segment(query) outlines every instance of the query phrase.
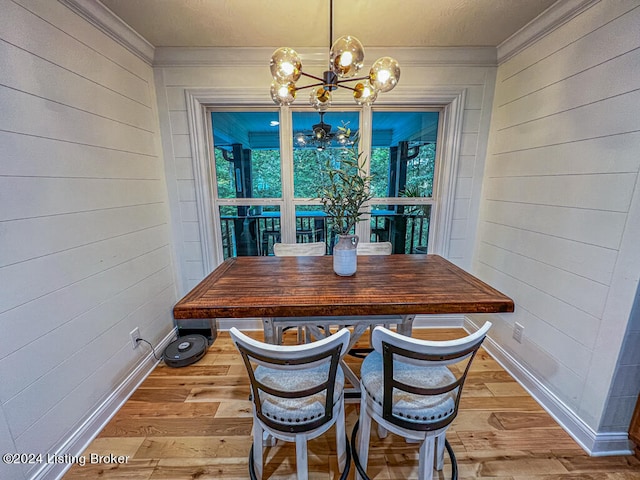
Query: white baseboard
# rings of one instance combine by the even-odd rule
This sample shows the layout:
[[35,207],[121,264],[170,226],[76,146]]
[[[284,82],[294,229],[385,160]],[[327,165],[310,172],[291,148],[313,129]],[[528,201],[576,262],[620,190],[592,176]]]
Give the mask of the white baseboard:
[[[590,456],[632,455],[633,453],[627,432],[597,433],[589,426],[571,409],[504,349],[488,336],[482,346],[554,419]],[[464,328],[471,333],[479,329],[468,317],[464,319]]]
[[[51,454],[77,456],[82,454],[93,440],[153,370],[159,362],[150,350],[147,355],[141,360],[137,366],[122,382],[86,419],[75,431],[53,448]],[[30,480],[61,479],[72,464],[67,463],[61,464],[47,463],[32,476]],[[156,348],[156,352],[163,352],[166,347],[176,336],[178,331],[174,328],[164,337]]]

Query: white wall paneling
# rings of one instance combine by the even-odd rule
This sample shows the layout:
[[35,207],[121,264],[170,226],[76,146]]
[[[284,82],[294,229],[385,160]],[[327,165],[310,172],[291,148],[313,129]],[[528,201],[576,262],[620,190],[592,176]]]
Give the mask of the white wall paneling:
[[[1,0],[0,7],[3,12],[3,21],[8,25],[19,25],[23,28],[5,29],[2,37],[5,42],[12,44],[72,72],[88,81],[102,86],[134,101],[151,107],[153,100],[148,90],[149,72],[148,65],[140,61],[98,32],[75,14],[70,18],[69,10],[60,5],[51,6],[48,0],[23,0],[19,1]],[[43,49],[43,45],[57,47]],[[71,50],[75,55],[68,55]]]
[[[0,404],[0,449],[6,453],[14,453],[18,452],[6,419],[6,415],[2,406]],[[8,464],[3,461],[0,465],[0,475],[4,478],[19,480],[21,480],[25,478],[22,465],[18,464]]]
[[[640,129],[637,112],[640,105],[640,93],[636,80],[640,63],[640,37],[634,33],[640,21],[640,4],[636,1],[605,2],[571,2],[578,7],[567,18],[567,23],[547,32],[509,57],[498,69],[474,266],[479,275],[516,300],[516,314],[500,317],[490,334],[501,356],[517,364],[516,373],[549,391],[537,397],[553,411],[560,404],[565,426],[592,454],[618,453],[627,451],[624,423],[630,421],[628,386],[612,382],[638,283],[640,261],[637,248],[638,196]],[[511,339],[515,320],[525,326],[523,343]],[[621,379],[634,380],[635,370],[621,368]],[[617,409],[618,415],[604,415],[608,398]]]
[[[111,390],[93,410],[91,415],[82,422],[69,437],[58,443],[53,449],[57,452],[83,452],[95,436],[95,433],[101,431],[107,423],[151,372],[158,362],[153,358],[153,353],[149,351],[142,355],[142,359],[137,366],[121,383]],[[31,478],[35,480],[44,480],[54,478],[61,478],[71,465],[66,464],[57,464],[51,463],[34,472]],[[170,330],[164,338],[159,339],[156,347],[157,351],[162,351],[172,341],[176,339],[176,330]],[[97,376],[103,373],[102,368],[95,372]],[[113,365],[107,365],[104,369],[113,368]],[[30,443],[30,440],[25,440],[25,443]],[[60,413],[53,411],[54,415]]]
[[[134,371],[138,380],[149,371],[148,348],[131,349],[129,331],[139,326],[142,336],[156,345],[174,334],[171,309],[176,297],[165,174],[160,153],[160,139],[152,67],[64,5],[46,0],[1,0],[0,56],[3,66],[0,73],[0,236],[0,327],[11,334],[11,341],[0,342],[0,375],[3,379],[0,395],[0,443],[4,452],[77,454],[136,385],[126,380]],[[45,464],[14,468],[2,464],[0,474],[4,478],[31,478],[54,473]],[[116,387],[118,401],[105,402]]]

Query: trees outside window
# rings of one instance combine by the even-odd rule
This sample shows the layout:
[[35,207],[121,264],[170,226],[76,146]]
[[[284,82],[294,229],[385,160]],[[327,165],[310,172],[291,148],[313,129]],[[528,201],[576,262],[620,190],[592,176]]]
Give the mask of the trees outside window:
[[[372,176],[371,187],[373,197],[367,206],[369,221],[359,223],[356,232],[363,241],[392,241],[395,253],[426,253],[428,249],[432,214],[437,205],[434,188],[437,171],[437,138],[440,114],[437,109],[401,109],[331,110],[321,115],[313,110],[267,109],[219,109],[211,108],[213,198],[215,223],[220,230],[224,258],[243,255],[273,255],[273,243],[325,241],[330,254],[334,241],[330,222],[316,196],[327,160],[338,161],[340,149],[345,147],[338,127],[345,127],[358,134],[365,161],[365,171]],[[360,125],[371,125],[367,131]]]

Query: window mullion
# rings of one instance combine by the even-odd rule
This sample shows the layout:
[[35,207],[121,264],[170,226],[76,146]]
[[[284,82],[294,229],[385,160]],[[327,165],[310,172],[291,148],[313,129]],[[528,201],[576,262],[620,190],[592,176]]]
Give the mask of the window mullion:
[[280,137],[281,171],[283,203],[281,214],[281,241],[284,243],[296,243],[296,223],[294,199],[293,170],[293,131],[291,110],[287,105],[280,108]]
[[[370,106],[364,105],[360,113],[359,144],[359,152],[365,157],[364,170],[366,175],[370,175],[370,166],[372,135],[372,115]],[[364,215],[366,220],[359,222],[356,226],[355,232],[358,236],[360,241],[369,242],[371,235],[371,224],[369,215]],[[365,205],[365,210],[370,213],[371,205]]]

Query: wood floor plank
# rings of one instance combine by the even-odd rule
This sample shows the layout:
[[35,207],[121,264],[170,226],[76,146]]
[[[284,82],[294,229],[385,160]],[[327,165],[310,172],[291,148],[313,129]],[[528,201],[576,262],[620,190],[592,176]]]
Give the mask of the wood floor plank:
[[638,480],[640,477],[640,472],[616,472],[612,473],[604,472],[599,472],[595,473],[576,473],[545,475],[522,475],[514,476],[512,480]]
[[148,480],[191,480],[195,479],[202,480],[245,480],[248,478],[247,471],[248,467],[246,461],[243,464],[241,459],[237,459],[232,463],[227,465],[219,463],[219,459],[211,459],[211,464],[194,467],[189,461],[185,465],[177,466],[158,465]]
[[565,446],[571,446],[575,444],[574,440],[565,432],[556,428],[550,429],[538,429],[531,431],[527,429],[498,431],[494,430],[490,431],[462,431],[459,429],[455,430],[467,451],[488,450],[499,450],[512,449],[521,450],[539,453],[551,452],[553,448],[562,448]]
[[145,388],[179,388],[210,387],[222,386],[226,387],[241,386],[246,386],[246,371],[244,375],[206,376],[181,376],[149,377],[145,383]]
[[102,463],[79,465],[74,465],[64,476],[64,480],[80,480],[106,478],[114,480],[149,480],[157,468],[158,460],[154,459],[139,460],[131,459],[126,464],[106,464]]
[[640,460],[634,456],[598,457],[591,458],[580,455],[574,456],[561,457],[560,460],[569,472],[574,473],[608,472],[614,470],[621,472],[628,472],[626,471],[636,472],[640,477]]
[[216,354],[211,356],[207,355],[202,359],[198,362],[202,362],[203,365],[218,366],[243,365],[241,357],[233,351],[228,352],[230,353],[224,353]]
[[465,388],[471,384],[493,384],[500,383],[515,384],[513,378],[504,370],[487,370],[483,371],[473,371],[471,375],[468,376],[465,382]]
[[511,410],[515,411],[536,412],[542,412],[543,410],[537,402],[532,397],[480,397],[466,396],[464,391],[460,403],[460,409],[469,410],[505,411]]
[[556,422],[545,412],[512,412],[495,412],[493,415],[496,421],[501,425],[503,430],[527,430],[537,428],[553,428],[557,427]]
[[201,437],[194,436],[172,437],[147,437],[135,454],[135,459],[187,458],[200,458],[204,457],[215,458],[225,458],[229,457],[246,458],[248,454],[252,440],[250,435],[244,436],[216,437],[211,436]]
[[189,394],[185,401],[190,402],[217,402],[235,400],[240,401],[244,401],[248,399],[250,394],[250,386],[246,384],[241,386],[202,387],[192,388]]
[[[239,418],[247,417],[252,419],[252,403],[248,400],[244,401],[227,401],[219,402],[215,415],[216,417]],[[198,403],[191,403],[197,406]],[[207,405],[206,403],[201,405]]]
[[[250,388],[245,368],[227,332],[221,332],[203,359],[193,365],[181,368],[157,367],[87,448],[86,453],[129,455],[129,461],[122,465],[73,465],[63,480],[95,478],[111,480],[165,480],[248,479],[248,457],[251,444],[252,405],[249,399]],[[460,480],[640,480],[640,460],[632,456],[590,458],[573,440],[500,365],[481,349],[477,355],[467,378],[458,415],[447,432],[447,437],[457,456]],[[368,474],[374,480],[412,480],[417,478],[418,445],[391,434],[381,440],[372,430]],[[335,431],[331,428],[326,434],[309,442],[309,479],[339,479],[335,450]],[[265,479],[296,479],[295,446],[279,442],[276,446],[265,449]],[[464,329],[414,329],[414,337],[447,340],[465,336]],[[347,431],[349,436],[358,417],[359,404],[346,404]],[[435,480],[450,479],[450,466],[447,458],[444,471],[433,476]],[[362,359],[348,356],[344,360],[358,373]],[[286,331],[284,341],[292,345],[296,339],[296,331]],[[368,335],[364,335],[357,344],[363,348],[369,345]],[[248,332],[254,338],[262,340],[262,332]],[[354,466],[348,479],[354,480]]]
[[[371,454],[368,461],[367,472],[368,476],[373,480],[391,480],[389,469],[387,465],[387,457],[383,454]],[[351,468],[355,471],[355,466]]]
[[533,458],[527,457],[521,457],[517,458],[509,458],[497,460],[488,460],[481,463],[478,471],[479,477],[496,476],[510,476],[528,474],[538,474],[542,473],[558,475],[568,473],[562,463],[556,459],[551,457],[537,457]]
[[86,457],[92,453],[94,453],[101,455],[107,455],[111,454],[119,456],[126,456],[133,457],[144,441],[145,437],[129,437],[125,438],[119,437],[115,438],[101,437],[96,438],[91,444],[90,447],[83,453]]
[[152,418],[198,418],[210,416],[215,416],[220,406],[218,402],[198,403],[194,402],[186,403],[171,402],[161,403],[157,403],[129,400],[119,411],[114,417],[114,419]]
[[489,391],[490,391],[492,395],[497,396],[508,396],[512,397],[519,396],[529,396],[525,389],[518,384],[513,382],[504,382],[500,383],[488,382],[484,384]]
[[107,437],[150,436],[156,437],[167,436],[171,437],[178,436],[216,436],[239,435],[251,435],[252,418],[217,418],[212,415],[207,417],[181,418],[150,418],[120,419],[112,420],[103,430],[102,435]]
[[191,392],[191,388],[187,388],[155,389],[147,388],[143,386],[137,389],[130,398],[130,401],[137,401],[155,403],[161,403],[172,402],[181,403],[185,401]]
[[172,368],[168,367],[163,364],[160,365],[150,374],[149,379],[157,377],[174,376],[183,376],[194,377],[196,378],[202,376],[224,376],[228,374],[229,366],[225,365],[202,365],[198,363],[187,367],[179,368]]

